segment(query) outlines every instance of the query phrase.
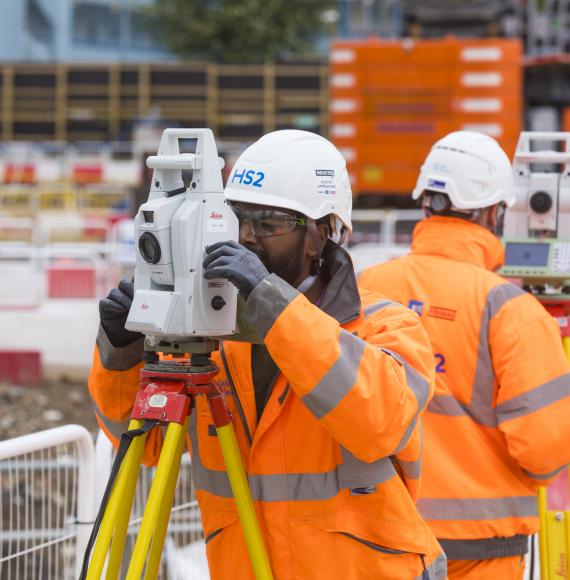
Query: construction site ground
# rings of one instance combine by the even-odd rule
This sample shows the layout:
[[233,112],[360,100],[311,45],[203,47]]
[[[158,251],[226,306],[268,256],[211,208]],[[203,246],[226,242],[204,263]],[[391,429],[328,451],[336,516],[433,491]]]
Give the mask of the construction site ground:
[[3,440],[67,424],[74,423],[85,426],[94,436],[98,429],[97,424],[87,388],[87,380],[51,379],[43,382],[38,386],[21,386],[5,383],[0,383],[0,440]]

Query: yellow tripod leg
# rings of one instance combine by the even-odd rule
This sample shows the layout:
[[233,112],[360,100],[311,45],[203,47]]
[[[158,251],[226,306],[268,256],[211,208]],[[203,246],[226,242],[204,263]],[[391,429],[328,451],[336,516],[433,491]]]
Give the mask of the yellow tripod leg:
[[[146,434],[134,439],[123,461],[104,514],[94,547],[87,575],[87,580],[98,580],[101,576],[111,542],[113,542],[112,553],[108,566],[106,577],[110,579],[119,577],[120,561],[126,533],[125,521],[128,523],[134,497],[139,468],[146,438]],[[129,424],[129,430],[140,429],[144,422],[140,420],[131,420]]]
[[183,425],[172,422],[168,426],[157,468],[152,484],[140,529],[127,573],[126,580],[140,580],[145,564],[147,554],[162,511],[166,511],[169,515],[171,506],[163,504],[163,499],[167,491],[170,473],[171,469],[177,475],[179,470],[181,457],[180,446],[180,440],[184,441],[185,434],[187,430],[189,418],[188,417]]
[[562,340],[564,350],[567,357],[570,362],[570,337],[563,337]]
[[538,508],[540,524],[539,537],[539,549],[541,577],[542,580],[550,580],[548,552],[548,523],[546,497],[546,488],[542,487],[538,489]]
[[271,580],[273,577],[268,557],[253,503],[247,477],[243,465],[233,425],[230,423],[221,427],[216,428],[232,491],[235,499],[249,554],[256,580]]
[[124,501],[119,504],[119,510],[117,517],[111,545],[107,567],[106,580],[115,580],[119,577],[130,516],[135,495],[142,456],[146,439],[146,434],[137,438],[131,443],[131,446],[136,445],[136,463],[129,468],[128,478],[123,497]]
[[[542,580],[554,580],[555,577],[561,577],[557,568],[561,557],[570,555],[570,519],[567,512],[560,512],[560,515],[553,512],[548,513],[547,504],[547,491],[545,487],[541,487],[538,492],[538,506],[540,523],[539,538],[539,546],[541,577]],[[563,349],[570,362],[570,337],[563,337],[562,340]],[[568,576],[570,578],[570,570]]]
[[[159,517],[152,540],[145,573],[144,580],[154,580],[158,575],[164,542],[166,535],[170,519],[171,511],[179,473],[179,466],[178,469],[170,469],[168,475],[168,480],[165,487],[165,494],[162,500],[163,509],[159,513]],[[183,430],[179,439],[175,465],[180,466],[181,459],[185,448],[185,434],[187,430]]]

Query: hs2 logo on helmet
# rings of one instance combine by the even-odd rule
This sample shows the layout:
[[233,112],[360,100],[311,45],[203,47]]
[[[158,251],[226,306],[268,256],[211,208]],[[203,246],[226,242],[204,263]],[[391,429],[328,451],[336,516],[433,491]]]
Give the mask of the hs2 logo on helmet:
[[264,186],[262,184],[265,177],[265,172],[256,171],[251,169],[243,169],[240,171],[239,169],[235,169],[231,179],[231,183],[234,183],[234,181],[239,181],[240,184],[247,185],[251,185],[254,187],[262,188]]

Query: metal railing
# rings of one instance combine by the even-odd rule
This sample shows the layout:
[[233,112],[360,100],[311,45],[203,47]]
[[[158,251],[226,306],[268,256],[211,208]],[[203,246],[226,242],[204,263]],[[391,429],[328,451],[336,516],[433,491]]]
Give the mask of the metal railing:
[[28,580],[57,578],[63,580],[76,578],[80,570],[77,554],[84,553],[94,515],[93,495],[95,470],[92,439],[88,431],[79,425],[68,425],[0,442],[0,471],[1,491],[0,514],[0,579],[9,580],[20,578]]
[[[29,580],[71,580],[78,577],[92,526],[111,468],[114,452],[113,447],[103,434],[99,434],[95,446],[89,431],[78,425],[67,425],[0,442],[0,580],[24,579]],[[191,482],[191,468],[189,455],[185,454],[182,462],[159,576],[159,580],[204,580],[209,578],[200,515]],[[124,559],[128,564],[128,557],[133,548],[155,468],[142,467],[127,536]]]

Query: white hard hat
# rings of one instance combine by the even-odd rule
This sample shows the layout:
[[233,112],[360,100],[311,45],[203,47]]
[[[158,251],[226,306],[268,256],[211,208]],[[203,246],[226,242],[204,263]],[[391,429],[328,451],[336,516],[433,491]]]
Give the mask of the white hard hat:
[[514,205],[513,176],[510,160],[496,141],[488,135],[471,131],[457,131],[447,135],[434,144],[423,165],[412,195],[413,199],[417,199],[426,191],[446,194],[454,207],[467,210],[488,207],[504,201],[508,207]]
[[293,210],[313,219],[317,219],[332,214],[338,217],[344,226],[351,232],[352,194],[345,159],[332,143],[317,134],[300,130],[279,130],[267,134],[247,148],[237,160],[228,179],[225,191],[226,200],[262,205]]

